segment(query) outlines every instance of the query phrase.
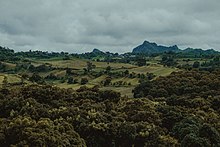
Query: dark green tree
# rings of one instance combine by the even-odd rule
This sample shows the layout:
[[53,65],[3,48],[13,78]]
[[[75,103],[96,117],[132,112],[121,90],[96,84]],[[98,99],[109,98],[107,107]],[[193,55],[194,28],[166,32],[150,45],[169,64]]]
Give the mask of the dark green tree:
[[193,63],[193,68],[199,68],[200,66],[200,62],[196,61]]
[[81,85],[86,85],[84,84],[88,83],[88,79],[86,78],[82,78],[81,81]]

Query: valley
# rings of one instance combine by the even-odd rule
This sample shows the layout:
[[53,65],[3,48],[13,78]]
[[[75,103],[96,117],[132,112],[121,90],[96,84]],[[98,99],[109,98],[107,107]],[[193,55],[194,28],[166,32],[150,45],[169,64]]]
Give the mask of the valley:
[[220,146],[220,111],[219,107],[220,101],[220,56],[219,52],[210,50],[187,49],[187,51],[180,51],[177,46],[171,47],[162,47],[154,43],[144,42],[141,46],[135,49],[135,52],[140,48],[141,53],[128,53],[121,54],[106,52],[95,49],[91,52],[80,54],[60,53],[37,51],[19,52],[15,52],[11,49],[0,47],[0,146],[8,146],[12,145],[21,146],[47,146],[48,144],[52,146],[105,146],[109,147],[114,146],[165,146],[170,147],[187,146]]

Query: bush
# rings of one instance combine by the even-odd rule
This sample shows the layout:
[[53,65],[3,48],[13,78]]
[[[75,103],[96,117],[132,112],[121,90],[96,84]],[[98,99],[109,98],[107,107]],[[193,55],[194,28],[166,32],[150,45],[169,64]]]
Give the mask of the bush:
[[86,78],[82,78],[81,81],[81,85],[84,85],[88,83],[88,79]]

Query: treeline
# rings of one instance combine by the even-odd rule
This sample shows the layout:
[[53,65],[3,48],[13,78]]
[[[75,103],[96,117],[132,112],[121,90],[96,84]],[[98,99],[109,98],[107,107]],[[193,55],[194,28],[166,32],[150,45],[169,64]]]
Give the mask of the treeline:
[[47,59],[52,58],[59,57],[64,60],[69,59],[71,57],[80,57],[76,54],[70,54],[66,52],[55,52],[39,51],[38,50],[34,51],[30,50],[25,52],[21,51],[22,52],[16,52],[12,49],[7,48],[5,47],[1,47],[0,45],[0,61],[8,61],[13,62],[22,60],[26,60],[23,58],[36,58]]
[[[161,57],[160,61],[157,62],[165,66],[176,67],[178,68],[190,70],[194,68],[198,68],[201,70],[211,71],[216,69],[216,68],[220,69],[219,56],[220,58],[220,53],[216,51],[212,50],[206,50],[206,51],[199,49],[187,49],[187,51],[181,52],[171,52],[173,51],[161,53],[147,54],[142,54],[126,53],[122,54],[106,52],[98,51],[100,50],[96,49],[95,48],[93,52],[84,53],[80,54],[76,54],[65,52],[57,52],[37,51],[39,50],[34,51],[28,50],[30,51],[22,52],[14,52],[14,50],[0,46],[0,61],[6,61],[10,62],[15,63],[27,62],[29,60],[26,58],[44,59],[57,58],[61,60],[71,60],[72,58],[76,58],[87,59],[100,62],[108,62],[125,63],[134,64],[140,66],[144,66],[148,65],[147,60],[152,59],[157,56],[157,57]],[[204,59],[204,61],[196,61],[192,64],[193,63],[189,63],[189,61],[193,61],[194,59],[201,60],[199,59]],[[186,63],[182,65],[180,60],[186,61]]]
[[0,45],[0,61],[15,61],[19,60],[19,58],[15,56],[14,50],[8,48],[2,47]]
[[7,48],[3,47],[0,46],[0,61],[8,61],[14,63],[19,62],[17,61],[27,62],[27,58],[43,59],[58,58],[62,60],[69,60],[72,58],[88,59],[91,60],[101,62],[109,62],[128,63],[134,63],[140,66],[146,65],[146,61],[142,56],[140,59],[140,55],[137,55],[130,53],[121,54],[121,55],[117,53],[103,52],[98,50],[99,51],[95,51],[86,53],[79,54],[75,53],[61,52],[56,52],[40,51],[38,50],[34,51],[30,50],[25,52],[21,51],[22,52],[14,52],[14,50],[12,49]]

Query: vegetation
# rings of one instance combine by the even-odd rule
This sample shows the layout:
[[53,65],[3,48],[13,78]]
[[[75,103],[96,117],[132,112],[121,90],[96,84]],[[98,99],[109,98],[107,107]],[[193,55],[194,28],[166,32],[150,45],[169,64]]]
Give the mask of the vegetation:
[[[220,119],[219,114],[219,86],[214,89],[216,91],[208,92],[212,85],[206,80],[207,73],[202,73],[191,72],[187,73],[176,73],[164,78],[155,80],[163,87],[162,82],[165,86],[166,79],[179,80],[175,83],[181,83],[186,86],[182,93],[178,93],[177,87],[173,83],[174,88],[167,92],[165,88],[163,90],[158,88],[153,93],[154,84],[148,82],[148,85],[144,85],[144,88],[149,87],[150,94],[145,98],[129,98],[121,97],[119,93],[112,91],[100,91],[97,86],[92,88],[82,87],[75,91],[71,89],[62,89],[47,85],[30,85],[18,87],[12,87],[6,86],[0,89],[0,108],[1,136],[0,140],[1,146],[18,145],[22,146],[26,145],[30,145],[38,146],[51,144],[55,146],[64,145],[68,146],[72,145],[85,146],[102,146],[106,145],[113,146],[153,146],[157,145],[166,146],[219,146],[220,134],[219,136],[220,127],[219,123]],[[189,94],[187,87],[194,81],[196,86],[203,81],[207,83],[205,85],[207,90],[202,93]],[[211,73],[211,77],[214,79],[219,76],[220,72]],[[186,80],[201,77],[196,81]],[[178,79],[184,75],[187,75],[181,79]],[[48,135],[50,132],[54,136]],[[204,90],[202,86],[200,91]],[[219,84],[220,80],[215,83]]]
[[[95,49],[90,53],[81,54],[57,53],[51,53],[39,51],[17,52],[7,48],[0,47],[0,146],[95,146],[99,147],[104,146],[118,146],[122,147],[137,146],[166,146],[164,147],[177,146],[189,147],[193,146],[216,147],[220,146],[220,84],[219,55],[210,50],[204,52],[200,50],[195,51],[190,49],[182,52],[173,52],[177,47],[175,46],[167,48],[168,52],[159,52],[152,54],[137,54],[129,53],[121,54],[105,52]],[[157,49],[162,47],[154,45]]]

